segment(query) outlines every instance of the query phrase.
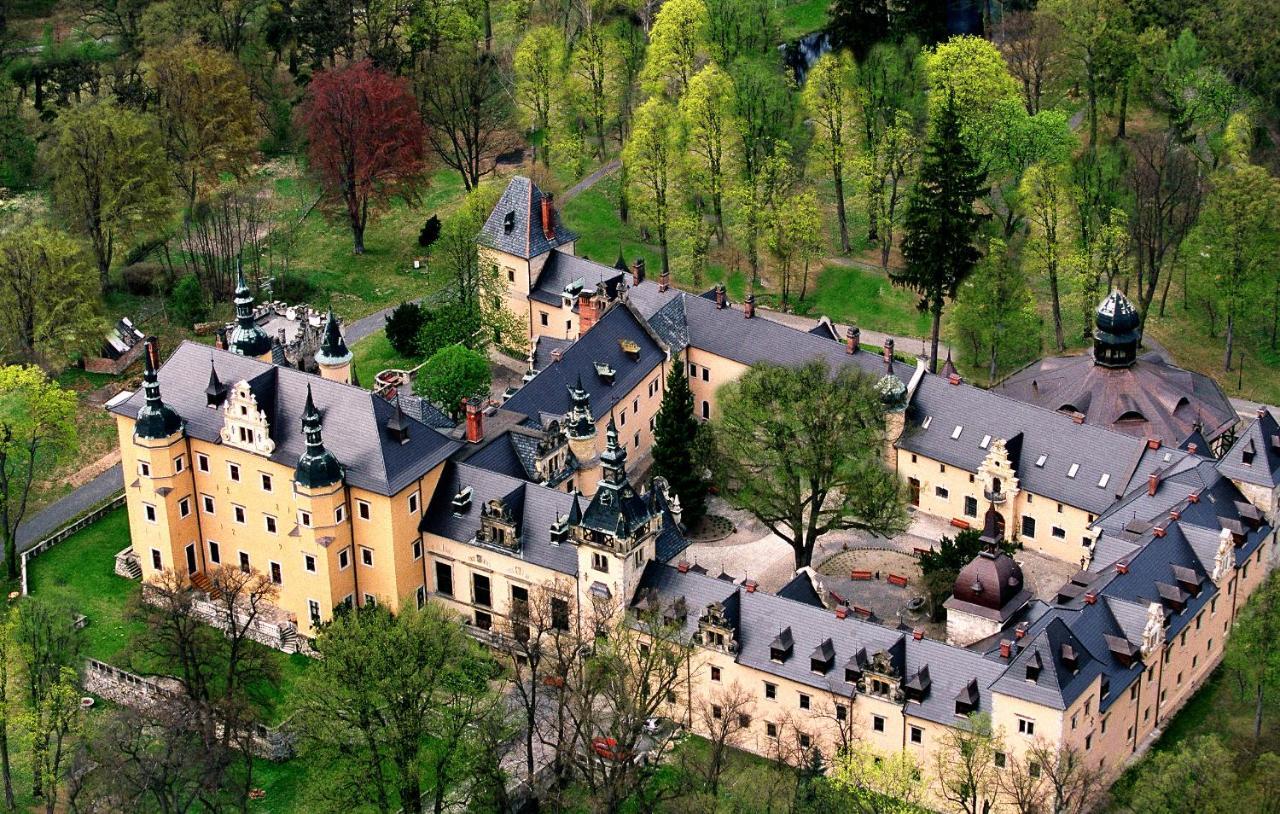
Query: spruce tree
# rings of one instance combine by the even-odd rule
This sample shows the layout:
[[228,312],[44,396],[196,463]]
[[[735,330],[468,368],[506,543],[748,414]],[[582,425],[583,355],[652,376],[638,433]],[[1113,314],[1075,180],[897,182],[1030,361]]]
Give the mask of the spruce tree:
[[973,241],[981,225],[991,215],[974,210],[974,202],[989,191],[985,171],[961,140],[961,130],[954,97],[949,96],[929,137],[918,178],[912,189],[904,222],[905,234],[902,246],[905,269],[889,274],[894,283],[913,290],[920,296],[919,308],[932,316],[930,371],[936,373],[941,316],[946,301],[955,297],[960,285],[970,274],[981,256]]
[[707,484],[700,474],[706,463],[693,460],[693,453],[701,427],[694,413],[694,400],[682,362],[676,361],[669,370],[665,391],[656,420],[653,453],[655,474],[660,475],[668,481],[671,491],[678,495],[682,510],[682,522],[692,530],[701,519],[706,511]]

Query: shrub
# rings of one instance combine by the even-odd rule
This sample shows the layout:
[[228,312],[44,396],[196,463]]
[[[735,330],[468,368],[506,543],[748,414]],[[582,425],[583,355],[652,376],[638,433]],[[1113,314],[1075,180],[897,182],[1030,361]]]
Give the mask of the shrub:
[[385,332],[389,342],[400,356],[411,356],[417,353],[418,335],[424,320],[424,311],[417,302],[401,302],[385,319]]
[[209,304],[199,280],[194,274],[187,274],[177,282],[168,303],[168,312],[171,322],[190,328],[196,323],[207,320],[210,312]]
[[451,345],[474,346],[476,337],[481,327],[480,313],[474,308],[454,303],[441,306],[433,311],[423,313],[423,321],[416,338],[416,352],[421,356],[430,357],[442,349]]

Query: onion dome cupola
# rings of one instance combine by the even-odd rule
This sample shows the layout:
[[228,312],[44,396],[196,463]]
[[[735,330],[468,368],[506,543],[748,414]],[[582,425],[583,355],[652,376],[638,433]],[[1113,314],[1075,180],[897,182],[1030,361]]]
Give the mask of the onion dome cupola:
[[158,378],[158,353],[154,337],[146,339],[143,385],[145,399],[144,404],[139,408],[134,425],[134,435],[136,439],[157,440],[167,438],[182,430],[183,422],[180,416],[162,400]]
[[1131,366],[1136,360],[1141,337],[1141,321],[1139,313],[1131,301],[1119,291],[1112,291],[1097,308],[1095,316],[1094,349],[1094,364],[1116,368]]
[[323,336],[320,347],[315,356],[316,363],[321,366],[328,365],[334,366],[348,364],[353,360],[353,354],[348,348],[342,335],[334,312],[330,309],[327,316]]
[[302,487],[311,489],[324,488],[342,480],[342,467],[335,457],[324,445],[322,437],[322,423],[320,414],[315,405],[309,384],[302,419],[302,430],[306,440],[306,449],[299,458],[295,471],[295,482]]
[[583,385],[580,373],[575,384],[568,389],[571,401],[571,410],[568,417],[566,431],[569,437],[575,439],[584,439],[594,437],[596,432],[595,425],[590,406],[590,395]]
[[232,331],[228,339],[228,349],[240,355],[255,358],[263,358],[272,352],[272,343],[270,337],[256,322],[254,315],[254,299],[245,279],[242,268],[238,268],[234,302],[236,309],[236,326]]

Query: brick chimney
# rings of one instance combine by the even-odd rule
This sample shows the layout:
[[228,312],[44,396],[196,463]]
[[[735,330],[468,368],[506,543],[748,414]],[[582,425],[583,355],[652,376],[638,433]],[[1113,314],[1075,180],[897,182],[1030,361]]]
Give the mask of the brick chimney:
[[669,270],[664,268],[660,274],[658,286],[660,292],[664,292],[668,290],[670,286],[670,279]]
[[583,289],[579,294],[578,304],[579,308],[579,336],[585,334],[595,323],[599,318],[598,300],[593,290]]
[[689,562],[685,560],[680,560],[677,567],[680,574],[687,573],[690,568]]
[[856,354],[860,347],[860,329],[854,326],[850,326],[846,332],[846,353],[850,355]]
[[646,279],[646,275],[645,262],[643,258],[637,258],[632,265],[632,286],[640,286]]
[[835,614],[836,618],[842,620],[847,618],[848,610],[847,606],[840,605],[835,608]]
[[999,648],[1000,658],[1005,659],[1009,659],[1011,656],[1013,645],[1012,641],[1005,639],[1000,640]]
[[715,291],[715,300],[717,309],[724,309],[727,305],[727,299],[726,290],[724,284],[717,284]]
[[748,295],[744,307],[744,317],[748,319],[752,318],[754,316],[755,306],[755,298],[754,293]]
[[758,583],[753,580],[747,580],[744,585],[747,593],[752,593],[756,592],[758,588]]
[[480,443],[483,439],[483,416],[481,412],[482,402],[477,398],[464,399],[466,424],[466,440],[470,443]]
[[221,350],[226,350],[228,346],[227,341],[227,333],[225,327],[220,326],[215,331],[215,338],[214,347]]
[[553,205],[554,198],[552,194],[548,193],[543,193],[541,200],[541,222],[544,235],[548,241],[555,239],[555,215]]
[[924,633],[923,629],[919,628],[915,628],[912,633],[914,641],[921,641],[924,637]]
[[1152,472],[1149,476],[1148,481],[1147,490],[1149,496],[1156,496],[1160,483],[1161,477],[1159,472]]

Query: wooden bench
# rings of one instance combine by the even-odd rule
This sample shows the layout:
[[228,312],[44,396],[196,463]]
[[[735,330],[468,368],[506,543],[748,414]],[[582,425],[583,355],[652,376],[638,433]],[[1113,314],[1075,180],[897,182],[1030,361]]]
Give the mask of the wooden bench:
[[871,580],[873,577],[872,572],[868,570],[853,570],[851,573],[851,579],[857,581],[864,581]]
[[950,525],[959,529],[970,529],[970,524],[968,521],[961,518],[951,518]]
[[829,590],[830,597],[836,605],[844,605],[845,601],[843,597],[834,590]]
[[909,581],[907,577],[890,573],[887,576],[887,581],[891,584],[901,587],[906,587]]
[[913,547],[913,554],[918,558],[933,551],[929,548]]

